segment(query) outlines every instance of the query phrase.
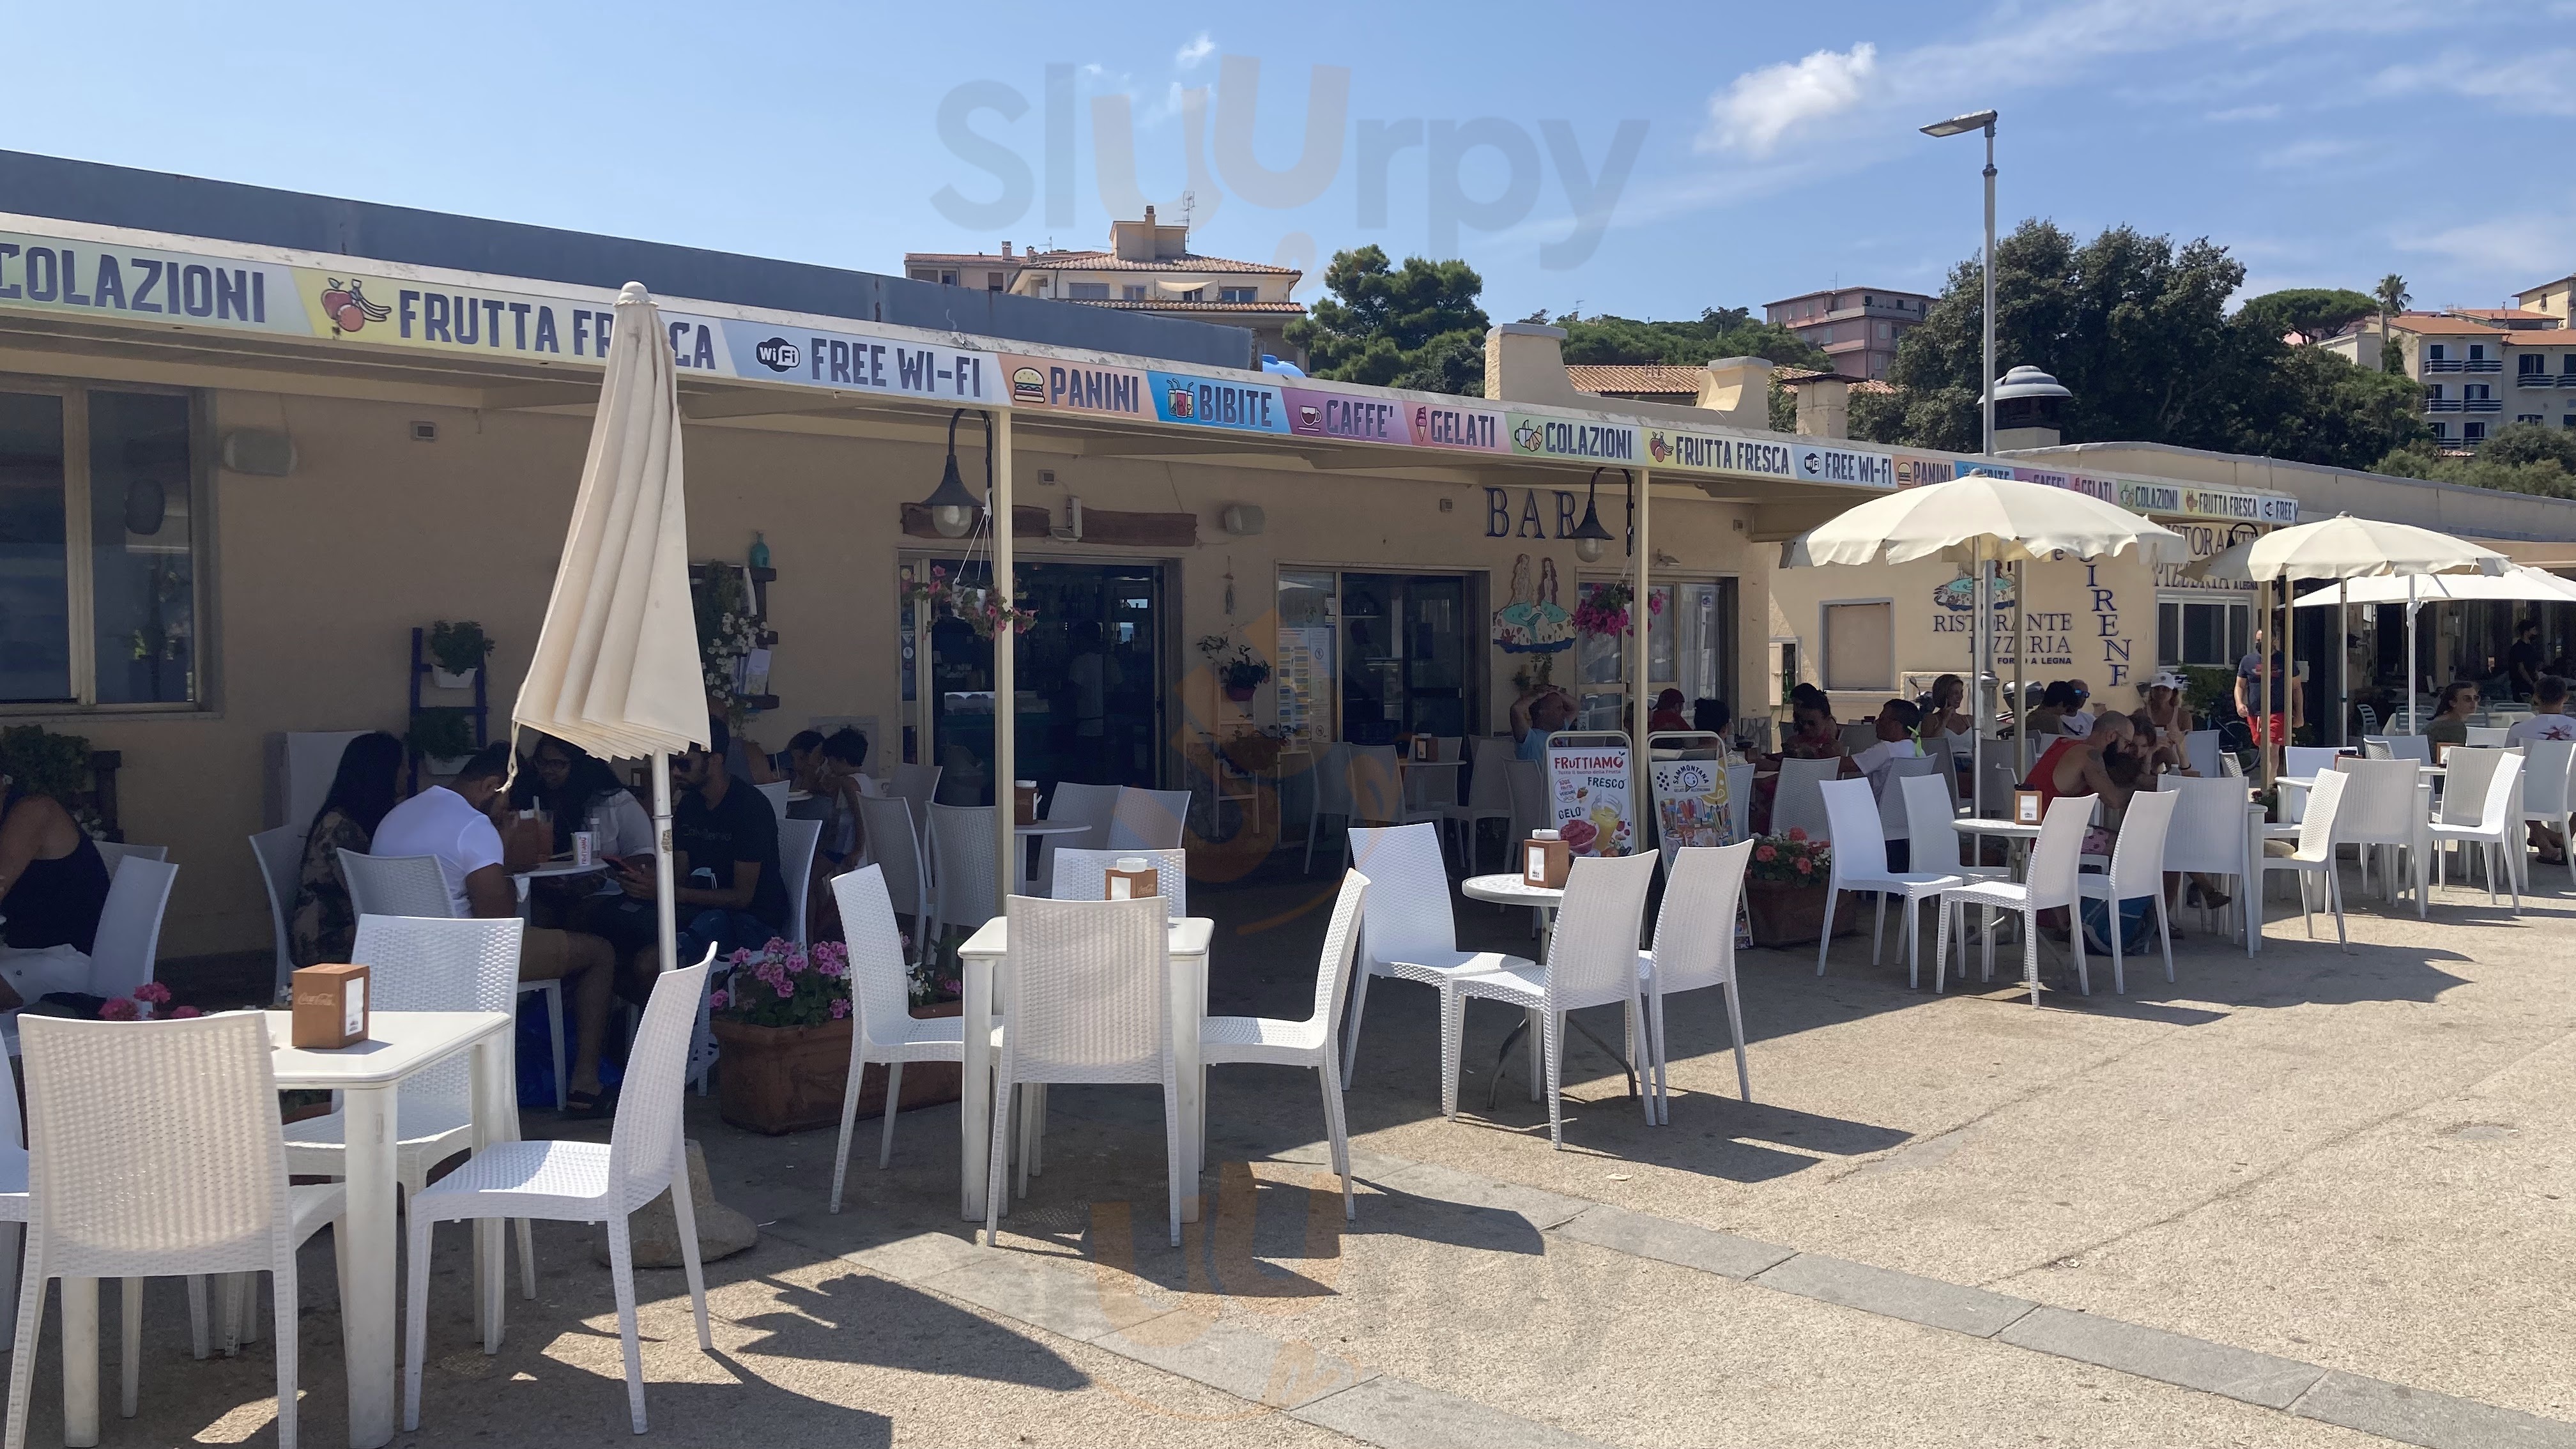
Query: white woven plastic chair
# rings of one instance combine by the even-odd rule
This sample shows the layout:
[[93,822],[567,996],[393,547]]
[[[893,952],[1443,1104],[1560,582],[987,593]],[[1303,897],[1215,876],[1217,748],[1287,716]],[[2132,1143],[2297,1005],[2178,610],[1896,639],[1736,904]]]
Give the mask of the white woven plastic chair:
[[[2050,804],[2029,857],[2027,881],[1983,880],[1941,891],[1939,933],[1936,943],[1935,994],[1943,989],[1954,909],[1983,906],[1983,978],[1992,979],[1995,913],[2000,909],[2020,914],[2026,985],[2035,1007],[2039,1000],[2038,963],[2039,911],[2076,905],[2080,848],[2097,796],[2060,797]],[[2089,995],[2089,978],[2081,929],[2071,932],[2071,947],[2080,989]]]
[[[361,915],[350,960],[369,968],[370,1007],[378,1011],[511,1012],[515,1005],[523,924],[519,919],[451,919]],[[474,1132],[472,1066],[467,1058],[459,1057],[411,1075],[396,1088],[396,1176],[406,1201],[425,1187],[429,1170],[449,1157],[472,1149]],[[299,1175],[345,1177],[345,1115],[336,1112],[291,1123],[284,1128],[289,1172]],[[523,1298],[535,1298],[536,1280],[530,1224],[522,1218],[517,1225]]]
[[1156,849],[1060,850],[1048,898],[1071,900],[1104,900],[1105,873],[1123,856],[1141,856],[1152,863],[1157,873],[1157,884],[1171,920],[1178,921],[1187,915],[1187,865],[1185,849]]
[[[2265,855],[2260,865],[2266,881],[2274,871],[2291,871],[2299,875],[2301,902],[2310,940],[2315,938],[2313,882],[2322,880],[2326,902],[2335,918],[2339,945],[2349,954],[2336,854],[2336,819],[2351,777],[2330,769],[2318,775],[2300,824],[2295,850],[2288,856]],[[2260,907],[2249,902],[2249,912]]]
[[[2232,878],[2238,883],[2228,909],[2242,912],[2238,923],[2260,920],[2260,869],[2249,862],[2248,799],[2240,777],[2180,777],[2171,777],[2170,790],[2179,797],[2167,834],[2163,870],[2174,873],[2193,873]],[[2255,953],[2260,931],[2246,928],[2241,933],[2249,958]],[[2207,905],[2203,907],[2203,924],[2207,925]]]
[[[1930,778],[1950,792],[1953,800],[1952,814],[1955,819],[1956,773],[1948,753],[1942,752],[1890,761],[1882,781],[1868,781],[1874,793],[1884,842],[1910,840],[1902,781],[1911,778]],[[1909,856],[1909,868],[1914,868]]]
[[1508,829],[1513,816],[1508,766],[1513,757],[1510,741],[1481,736],[1461,745],[1472,745],[1465,802],[1444,809],[1445,822],[1458,828],[1462,838],[1462,858],[1471,874],[1477,865],[1480,825],[1485,820],[1502,820]]
[[[1457,947],[1446,871],[1435,826],[1417,824],[1379,829],[1357,829],[1352,836],[1353,866],[1372,881],[1371,905],[1363,917],[1360,948],[1344,1042],[1343,1083],[1346,1091],[1352,1080],[1371,977],[1389,977],[1431,985],[1438,994],[1442,1061],[1455,1061],[1464,1017],[1458,984],[1469,977],[1509,968],[1533,967],[1529,959],[1490,951],[1465,951]],[[1443,1068],[1443,1116],[1456,1116],[1455,1077]]]
[[[1545,772],[1539,762],[1521,759],[1515,755],[1506,761],[1504,771],[1510,797],[1512,813],[1509,834],[1511,842],[1526,840],[1532,831],[1550,827],[1552,815],[1547,802]],[[1508,848],[1505,857],[1511,858]]]
[[111,882],[98,923],[90,958],[89,991],[104,997],[130,997],[139,986],[154,979],[158,942],[168,897],[179,866],[145,857],[129,857]]
[[2009,878],[2009,867],[1978,865],[1968,860],[1969,838],[1954,826],[1959,814],[1950,787],[1937,778],[1909,777],[1898,781],[1905,805],[1910,871],[1958,875],[1963,878]]
[[995,908],[996,846],[992,810],[982,807],[963,807],[934,804],[930,806],[930,832],[935,874],[933,893],[934,938],[939,928],[954,925],[970,933],[999,913]]
[[1015,1120],[1023,1132],[1018,1193],[1025,1196],[1032,1151],[1033,1103],[1014,1103],[1015,1088],[1064,1083],[1158,1085],[1162,1088],[1167,1150],[1170,1244],[1181,1245],[1182,1166],[1179,1091],[1170,1012],[1169,931],[1164,909],[1154,900],[1076,902],[1013,896],[1006,902],[1010,948],[995,972],[995,999],[1008,1002],[1008,1015],[999,1031],[988,1177],[986,1244],[997,1245],[998,1221],[1010,1192],[1009,1134]]
[[800,947],[808,944],[808,901],[813,865],[824,822],[812,820],[782,820],[779,827],[780,867],[788,900],[788,938]]
[[1652,948],[1639,952],[1652,1078],[1652,1114],[1657,1125],[1670,1123],[1664,1000],[1669,995],[1713,986],[1723,988],[1743,1101],[1750,1102],[1749,1073],[1737,982],[1735,926],[1744,873],[1755,843],[1747,839],[1725,847],[1685,847],[1675,851],[1655,929]]
[[[0,1304],[16,1307],[24,1228],[32,1211],[28,1159],[15,1089],[0,1092]],[[196,1357],[206,1356],[202,1279],[194,1279]]]
[[882,870],[870,865],[832,880],[848,947],[854,1022],[829,1211],[840,1212],[855,1117],[866,1065],[884,1063],[886,1075],[879,1169],[889,1164],[904,1065],[909,1062],[963,1062],[961,1018],[915,1019],[909,1013],[909,979]]
[[1785,836],[1793,829],[1803,830],[1808,840],[1830,840],[1831,825],[1819,788],[1825,782],[1838,778],[1841,760],[1782,760],[1775,789],[1769,834]]
[[790,803],[789,796],[795,784],[787,779],[756,784],[754,789],[763,796],[772,807],[777,820],[783,825],[788,819],[787,813]]
[[882,867],[888,894],[898,912],[910,917],[914,924],[915,960],[925,960],[936,929],[930,919],[929,877],[909,802],[899,797],[863,798],[858,802],[866,843],[867,862]]
[[1739,761],[1725,765],[1729,794],[1728,807],[1730,827],[1736,839],[1745,840],[1751,838],[1750,815],[1756,769],[1750,761]]
[[[2507,853],[2521,847],[2512,837],[2522,826],[2511,803],[2525,764],[2524,756],[2507,751],[2452,750],[2447,758],[2459,762],[2463,755],[2491,757],[2481,790],[2463,776],[2456,764],[2446,794],[2442,819],[2430,822],[2427,827],[2433,844],[2439,881],[2447,885],[2448,849],[2455,844],[2480,847],[2490,904],[2495,904],[2498,873],[2502,873],[2516,915],[2521,910],[2519,884]],[[2477,814],[2470,820],[2456,818],[2465,813],[2468,800],[2477,801]]]
[[289,996],[293,966],[291,950],[291,922],[299,889],[304,838],[294,826],[282,826],[248,836],[268,896],[274,934],[276,999],[283,1003]]
[[[2576,782],[2571,782],[2571,771],[2576,771],[2576,741],[2534,740],[2526,744],[2520,815],[2524,822],[2541,824],[2557,831],[2563,847],[2570,838],[2570,816],[2576,813]],[[2576,884],[2576,851],[2564,851],[2572,884]]]
[[2385,745],[2391,758],[2408,759],[2422,765],[2433,764],[2430,742],[2420,734],[2365,735],[2365,745],[2375,742]]
[[1254,1063],[1310,1068],[1319,1073],[1332,1165],[1342,1177],[1346,1219],[1355,1219],[1355,1204],[1335,1028],[1339,1020],[1352,973],[1368,879],[1355,870],[1344,876],[1326,932],[1318,964],[1312,1015],[1301,1021],[1235,1016],[1211,1016],[1201,1019],[1201,1064]]
[[[1538,1013],[1552,1149],[1563,1147],[1561,1078],[1567,1011],[1617,1003],[1624,1008],[1629,1054],[1623,1065],[1641,1077],[1639,1046],[1649,1040],[1640,1004],[1640,973],[1636,968],[1644,904],[1661,855],[1650,851],[1622,857],[1582,857],[1573,861],[1545,964],[1520,966],[1461,978],[1456,985],[1462,997],[1494,1000]],[[1444,1033],[1444,1098],[1454,1100],[1460,1065],[1461,1037]],[[1637,1094],[1649,1126],[1657,1117],[1651,1093],[1640,1081]]]
[[2336,760],[2349,752],[2343,749],[2332,747],[2286,746],[2285,752],[2284,774],[2304,778],[2322,771],[2334,769]]
[[[399,917],[454,918],[454,906],[437,859],[430,856],[383,857],[341,849],[339,857],[355,914]],[[546,1005],[557,1111],[568,1105],[568,1038],[571,1030],[559,979],[521,981],[517,993],[541,995]]]
[[2337,819],[2337,844],[2356,845],[2363,886],[2368,889],[2374,853],[2381,858],[2382,895],[2393,900],[2401,863],[2412,881],[2420,918],[2426,913],[2425,881],[2429,868],[2426,812],[2417,805],[2420,768],[2412,760],[2348,758],[2337,761],[2336,770],[2350,776]]
[[1130,786],[1120,788],[1107,826],[1106,843],[1112,849],[1181,849],[1188,815],[1191,805],[1191,793],[1187,790],[1153,790]]
[[[665,972],[656,979],[630,1052],[609,1144],[563,1140],[510,1141],[490,1145],[410,1201],[404,1427],[416,1432],[424,1361],[432,1229],[438,1221],[511,1218],[606,1224],[632,1428],[639,1435],[647,1428],[637,1324],[629,1215],[669,1190],[702,1352],[712,1353],[702,1267],[685,1163],[682,1080],[691,1027],[714,955],[712,947],[696,965]],[[496,1332],[501,1308],[496,1300],[485,1307]]]
[[2221,774],[2222,734],[2216,730],[2192,730],[2185,734],[2185,759],[2192,770],[2202,777],[2215,778]]
[[[2172,817],[2181,797],[2171,791],[2138,791],[2129,799],[2106,873],[2078,873],[2077,882],[2079,898],[2107,902],[2115,994],[2125,994],[2123,929],[2120,908],[2125,901],[2145,897],[2152,898],[2168,983],[2175,979],[2163,877],[2163,861]],[[2080,931],[2080,919],[2072,924]]]
[[1099,849],[1107,843],[1110,822],[1122,787],[1059,780],[1050,798],[1045,818],[1048,823],[1085,826],[1083,832],[1041,837],[1037,889],[1042,893],[1050,892],[1054,854],[1063,849]]
[[[123,1278],[123,1414],[137,1411],[141,1281],[146,1276],[272,1272],[279,1445],[291,1449],[297,1439],[297,1246],[346,1211],[346,1190],[337,1185],[288,1186],[267,1023],[260,1013],[240,1012],[186,1020],[99,1023],[29,1016],[19,1023],[27,1090],[31,1200],[25,1270],[19,1298],[6,1437],[8,1449],[23,1447],[37,1343],[48,1282],[64,1278],[66,1419],[85,1396],[84,1416],[96,1422],[96,1279]],[[91,1352],[80,1355],[72,1342],[86,1330]]]
[[2472,748],[2504,748],[2510,744],[2510,724],[2500,724],[2487,726],[2466,726],[2465,744]]
[[889,787],[892,795],[907,802],[916,833],[916,840],[926,859],[929,851],[927,807],[936,800],[945,766],[926,764],[899,763],[894,766]]
[[1868,892],[1877,895],[1876,922],[1873,933],[1872,966],[1880,961],[1886,903],[1890,894],[1902,898],[1905,913],[1904,932],[1910,987],[1919,984],[1919,903],[1965,881],[1955,872],[1929,871],[1894,872],[1889,868],[1877,803],[1866,780],[1826,780],[1816,787],[1824,804],[1831,840],[1824,926],[1820,930],[1816,975],[1824,976],[1837,905],[1844,892]]
[[150,845],[93,840],[93,845],[99,853],[112,879],[124,859],[136,858],[167,862],[168,850],[167,845]]

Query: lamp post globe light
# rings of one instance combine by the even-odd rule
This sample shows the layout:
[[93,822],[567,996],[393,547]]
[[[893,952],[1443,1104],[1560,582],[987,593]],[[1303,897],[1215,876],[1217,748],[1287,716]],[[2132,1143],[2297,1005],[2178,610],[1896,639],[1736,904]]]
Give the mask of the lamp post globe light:
[[1614,537],[1599,520],[1597,514],[1597,486],[1600,473],[1606,470],[1596,468],[1588,485],[1583,518],[1568,536],[1574,540],[1578,559],[1586,563],[1598,562],[1605,554],[1607,545]]
[[1987,149],[1984,170],[1984,242],[1982,256],[1982,375],[1986,383],[1982,415],[1981,452],[1991,456],[1995,448],[1994,379],[1996,375],[1995,342],[1995,198],[1996,172],[1994,153],[1997,112],[1990,109],[1962,115],[1920,127],[1925,135],[1940,138],[1982,131]]
[[[956,456],[956,433],[958,424],[966,415],[967,409],[953,411],[948,433],[947,451],[942,478],[931,496],[923,502],[936,532],[946,538],[963,538],[972,528],[976,512],[984,505],[963,484]],[[990,446],[988,437],[988,470]],[[989,435],[989,418],[986,424]]]

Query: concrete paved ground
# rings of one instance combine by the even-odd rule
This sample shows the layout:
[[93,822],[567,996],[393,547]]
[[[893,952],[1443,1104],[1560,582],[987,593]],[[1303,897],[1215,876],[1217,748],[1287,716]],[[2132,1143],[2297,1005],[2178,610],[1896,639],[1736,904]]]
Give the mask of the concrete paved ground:
[[[2097,957],[2095,995],[1908,991],[1902,963],[1869,966],[1867,937],[1839,942],[1821,981],[1809,955],[1749,952],[1743,963],[1755,1106],[1739,1102],[1714,993],[1673,1001],[1674,1125],[1648,1130],[1611,1061],[1574,1039],[1562,1153],[1513,1065],[1494,1111],[1480,1110],[1507,1012],[1471,1008],[1462,1118],[1439,1119],[1429,992],[1384,981],[1372,993],[1350,1105],[1363,1176],[1358,1223],[1342,1230],[1338,1194],[1315,1191],[1321,1108],[1311,1074],[1233,1067],[1213,1082],[1208,1223],[1167,1247],[1159,1104],[1140,1089],[1058,1089],[1044,1171],[1008,1220],[1000,1253],[968,1245],[954,1208],[958,1148],[953,1107],[904,1116],[891,1172],[864,1140],[844,1214],[826,1215],[831,1135],[752,1139],[692,1110],[722,1196],[765,1224],[760,1248],[714,1267],[717,1358],[695,1352],[678,1273],[645,1273],[648,1397],[656,1437],[682,1443],[1445,1443],[2465,1445],[2576,1442],[2570,1069],[2576,1066],[2576,892],[2547,870],[2518,922],[2464,890],[2438,892],[2430,923],[2354,897],[2352,955],[2276,920],[2259,959],[2196,929],[2178,946],[2178,983],[2139,960],[2120,999]],[[421,1443],[626,1441],[609,1286],[577,1230],[540,1228],[541,1302],[518,1302],[499,1359],[474,1347],[460,1277],[441,1264]],[[1221,920],[1211,1009],[1303,1015],[1329,886],[1321,867],[1192,894]],[[175,1285],[154,1285],[141,1420],[108,1417],[108,1444],[268,1439],[270,1357],[191,1363]],[[328,1249],[306,1254],[305,1419],[310,1443],[342,1442]],[[1526,918],[1459,904],[1468,941],[1526,949]],[[51,1335],[39,1364],[35,1443],[60,1442]]]

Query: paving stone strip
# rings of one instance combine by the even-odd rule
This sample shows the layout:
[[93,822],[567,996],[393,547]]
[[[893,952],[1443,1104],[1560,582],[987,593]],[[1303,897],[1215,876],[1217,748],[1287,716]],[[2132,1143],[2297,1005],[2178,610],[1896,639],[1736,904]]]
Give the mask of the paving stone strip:
[[[1390,1195],[1517,1213],[1540,1232],[1878,1315],[1986,1339],[2431,1449],[2576,1449],[2574,1424],[1980,1289],[1786,1247],[1422,1162],[1363,1152],[1354,1163],[1360,1176]],[[1190,1307],[1164,1311],[1140,1297],[1102,1294],[1092,1265],[1058,1258],[994,1253],[947,1233],[930,1233],[843,1256],[859,1266],[1127,1357],[1386,1449],[1427,1449],[1469,1442],[1498,1449],[1575,1449],[1598,1442],[1463,1397],[1357,1366],[1299,1340],[1280,1340]],[[1325,1154],[1321,1143],[1273,1154],[1274,1162],[1313,1162]]]

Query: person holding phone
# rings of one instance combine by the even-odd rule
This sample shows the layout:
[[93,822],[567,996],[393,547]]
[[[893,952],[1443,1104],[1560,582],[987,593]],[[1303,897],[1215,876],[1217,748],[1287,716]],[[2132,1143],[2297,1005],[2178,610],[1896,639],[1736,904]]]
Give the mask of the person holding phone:
[[[710,717],[710,748],[695,747],[673,759],[672,865],[680,960],[693,961],[712,944],[722,957],[738,949],[760,950],[772,937],[786,935],[787,895],[781,874],[777,816],[765,796],[724,766],[730,731],[721,717]],[[631,900],[650,903],[658,892],[653,862],[626,857],[612,877]],[[639,987],[646,996],[660,968],[657,946],[648,946],[631,957],[630,995]]]

